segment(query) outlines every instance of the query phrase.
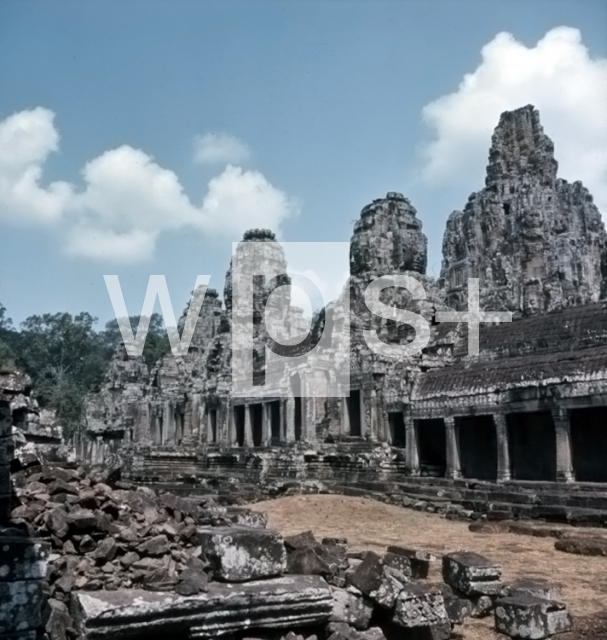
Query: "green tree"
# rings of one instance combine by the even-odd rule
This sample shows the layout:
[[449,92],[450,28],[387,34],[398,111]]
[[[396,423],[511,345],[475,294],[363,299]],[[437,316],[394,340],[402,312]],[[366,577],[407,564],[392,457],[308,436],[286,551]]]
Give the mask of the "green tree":
[[[153,313],[150,317],[150,321],[149,328],[144,347],[142,356],[144,361],[150,368],[162,357],[170,351],[170,345],[162,316],[157,313]],[[122,337],[119,329],[117,320],[114,319],[106,323],[103,335],[103,339],[106,345],[113,351],[118,344],[122,342]],[[141,316],[129,316],[132,330],[135,336],[140,320]]]
[[32,377],[34,385],[34,393],[42,406],[53,408],[66,429],[66,435],[70,434],[80,422],[86,392],[98,388],[109,359],[106,346],[103,340],[93,328],[97,320],[85,311],[73,317],[68,313],[35,315],[28,318],[22,323],[17,362]]
[[17,368],[17,354],[19,350],[19,346],[20,336],[19,332],[14,329],[12,320],[7,315],[7,311],[4,305],[0,304],[0,368],[4,370],[13,370]]

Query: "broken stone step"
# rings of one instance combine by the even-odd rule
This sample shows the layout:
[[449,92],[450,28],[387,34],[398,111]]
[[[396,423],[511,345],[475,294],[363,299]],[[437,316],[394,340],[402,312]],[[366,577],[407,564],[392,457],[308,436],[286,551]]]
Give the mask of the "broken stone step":
[[244,631],[248,629],[287,629],[319,625],[328,622],[333,610],[333,596],[325,580],[317,576],[284,576],[274,579],[238,584],[210,583],[208,592],[189,597],[131,589],[127,590],[91,592],[73,592],[71,608],[77,630],[83,640],[142,640],[167,634],[192,638],[207,638]]

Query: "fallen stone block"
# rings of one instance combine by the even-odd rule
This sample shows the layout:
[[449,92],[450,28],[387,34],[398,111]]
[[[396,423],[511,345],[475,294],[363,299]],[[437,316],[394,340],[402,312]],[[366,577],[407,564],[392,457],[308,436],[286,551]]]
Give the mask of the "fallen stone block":
[[319,544],[311,530],[308,530],[300,533],[284,537],[284,543],[287,549],[291,551],[309,547],[315,547]]
[[352,587],[346,589],[335,587],[331,587],[331,592],[334,600],[333,609],[330,620],[337,623],[345,623],[358,630],[363,630],[368,628],[373,612],[373,606],[371,602],[365,598],[361,592]]
[[568,631],[572,628],[572,622],[564,604],[555,601],[539,598],[529,595],[522,595],[518,596],[502,598],[496,602],[495,611],[495,626],[498,631],[514,638],[534,640],[540,640]]
[[385,566],[381,557],[373,552],[368,552],[358,567],[349,575],[350,583],[383,608],[390,609],[394,606],[396,599],[404,585],[408,582],[409,578],[393,568]]
[[410,578],[412,577],[412,570],[411,561],[409,557],[402,555],[395,554],[388,552],[383,555],[383,561],[386,566],[401,572],[404,575]]
[[502,571],[500,565],[474,552],[456,552],[443,556],[443,579],[448,584],[466,595],[499,595],[503,586],[500,580]]
[[213,528],[198,528],[198,543],[209,562],[215,577],[220,580],[238,582],[274,576],[281,574],[286,570],[286,551],[282,536],[273,530],[248,527],[211,527]]
[[408,558],[410,562],[411,570],[411,576],[415,579],[426,579],[428,575],[430,564],[436,558],[433,554],[420,550],[394,545],[387,548],[387,553]]
[[444,628],[448,625],[450,634],[451,627],[442,592],[436,586],[419,583],[411,583],[404,586],[400,592],[395,602],[393,622],[398,626],[410,629],[421,627],[433,627]]
[[238,584],[209,583],[208,592],[188,597],[167,593],[156,593],[139,590],[128,590],[72,593],[71,610],[77,631],[83,640],[141,640],[166,634],[194,638],[206,638],[254,629],[289,629],[326,624],[333,610],[333,597],[327,583],[319,576],[284,576],[279,578]]

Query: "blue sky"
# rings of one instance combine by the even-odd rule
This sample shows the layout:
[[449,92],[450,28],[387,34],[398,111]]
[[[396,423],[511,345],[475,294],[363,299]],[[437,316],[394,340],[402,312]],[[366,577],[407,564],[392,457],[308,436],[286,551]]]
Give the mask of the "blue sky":
[[[491,132],[500,110],[533,102],[540,110],[566,179],[583,178],[605,214],[603,151],[607,146],[607,96],[602,87],[607,55],[607,4],[601,0],[499,1],[352,1],[100,2],[2,1],[0,13],[0,300],[17,323],[32,313],[88,310],[104,322],[113,316],[102,274],[119,274],[129,312],[139,314],[149,274],[165,274],[177,313],[184,306],[197,274],[211,274],[211,284],[221,291],[233,241],[239,240],[240,229],[270,220],[287,241],[347,241],[362,206],[389,191],[403,191],[417,209],[430,243],[429,273],[438,275],[443,226],[450,211],[463,207],[470,192],[482,188]],[[16,186],[29,169],[37,176],[26,199]]]

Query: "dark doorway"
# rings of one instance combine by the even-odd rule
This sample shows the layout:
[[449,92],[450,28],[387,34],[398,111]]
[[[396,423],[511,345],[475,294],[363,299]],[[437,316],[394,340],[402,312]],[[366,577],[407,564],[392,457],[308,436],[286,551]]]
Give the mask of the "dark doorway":
[[456,430],[457,428],[461,470],[464,477],[485,480],[496,480],[498,463],[497,450],[497,435],[492,416],[469,416],[456,418]]
[[512,478],[520,480],[549,481],[556,481],[556,438],[553,420],[550,412],[513,413],[507,416]]
[[607,407],[578,409],[571,412],[571,429],[572,461],[576,480],[584,482],[607,482]]
[[297,441],[301,440],[302,432],[302,397],[294,397],[294,412],[295,434],[295,440]]
[[184,415],[177,411],[174,413],[175,423],[175,442],[178,446],[182,443],[184,432]]
[[273,401],[267,405],[267,409],[270,413],[271,431],[271,441],[273,445],[281,441],[280,408],[280,401]]
[[261,404],[254,404],[250,406],[251,414],[253,446],[258,447],[263,445],[263,409]]
[[234,417],[236,432],[236,441],[237,445],[241,447],[244,446],[245,436],[245,405],[237,405],[233,407],[234,413]]
[[406,433],[403,413],[401,412],[389,412],[388,415],[389,425],[392,445],[396,447],[406,447]]
[[209,425],[211,440],[212,444],[217,442],[217,409],[209,409]]
[[294,400],[294,418],[295,440],[297,441],[301,440],[302,432],[302,425],[303,421],[302,410],[303,405],[301,395],[301,381],[298,374],[294,374],[290,380],[291,388]]
[[446,471],[446,440],[445,427],[443,419],[418,420],[416,426],[419,459],[422,472],[428,475],[440,477],[444,476]]
[[350,390],[350,396],[346,400],[351,436],[356,436],[360,437],[362,434],[360,390]]

